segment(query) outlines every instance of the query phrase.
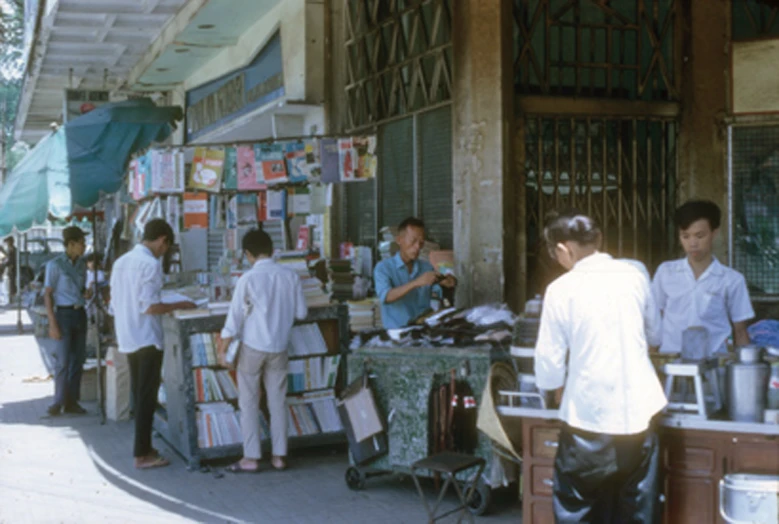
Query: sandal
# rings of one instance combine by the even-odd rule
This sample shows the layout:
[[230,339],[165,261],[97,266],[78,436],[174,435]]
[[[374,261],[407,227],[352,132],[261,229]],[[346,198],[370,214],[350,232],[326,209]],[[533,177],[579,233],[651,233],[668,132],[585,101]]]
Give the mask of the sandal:
[[248,473],[254,474],[259,473],[259,467],[253,468],[247,468],[243,467],[240,461],[232,464],[226,467],[225,471],[232,473],[239,474]]
[[152,460],[136,465],[136,469],[150,469],[168,466],[170,463],[168,460],[161,456],[155,456]]

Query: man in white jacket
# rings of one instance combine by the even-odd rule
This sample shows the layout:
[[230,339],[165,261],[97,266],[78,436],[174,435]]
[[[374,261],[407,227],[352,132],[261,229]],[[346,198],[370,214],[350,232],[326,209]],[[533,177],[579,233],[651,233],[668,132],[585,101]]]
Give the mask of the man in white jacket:
[[543,233],[551,254],[568,272],[551,283],[546,290],[535,357],[536,384],[541,390],[556,391],[563,423],[554,468],[554,509],[557,522],[654,522],[657,510],[656,503],[659,491],[657,438],[651,420],[667,405],[664,393],[648,356],[648,347],[659,343],[662,329],[659,310],[654,302],[647,273],[632,263],[618,260],[598,251],[601,241],[600,229],[591,218],[573,211],[551,216]]

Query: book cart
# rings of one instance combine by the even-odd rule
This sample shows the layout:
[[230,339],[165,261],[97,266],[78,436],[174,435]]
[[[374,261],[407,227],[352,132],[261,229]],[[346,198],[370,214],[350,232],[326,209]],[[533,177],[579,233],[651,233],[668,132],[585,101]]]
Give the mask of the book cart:
[[[189,469],[198,469],[202,461],[230,457],[239,457],[242,453],[237,394],[233,392],[234,374],[218,365],[205,340],[222,329],[226,315],[205,313],[199,314],[166,315],[163,320],[165,352],[162,371],[164,392],[155,415],[154,428],[188,463]],[[289,449],[345,442],[346,438],[335,407],[337,394],[344,385],[348,344],[348,313],[345,304],[309,308],[308,317],[293,327],[293,343],[298,342],[291,351],[288,402]],[[310,341],[313,325],[319,329],[326,351],[311,353],[299,347]],[[260,405],[263,449],[270,449],[267,412]],[[301,328],[295,338],[294,330]]]

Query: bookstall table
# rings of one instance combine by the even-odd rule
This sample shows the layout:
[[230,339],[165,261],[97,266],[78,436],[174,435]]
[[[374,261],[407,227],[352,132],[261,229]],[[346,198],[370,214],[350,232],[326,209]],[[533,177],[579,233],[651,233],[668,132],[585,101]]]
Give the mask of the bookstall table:
[[[211,401],[237,405],[236,399],[212,399],[195,383],[198,370],[219,370],[219,366],[211,364],[214,360],[199,358],[197,353],[193,362],[193,352],[203,350],[192,343],[199,335],[219,332],[224,325],[226,314],[203,314],[166,315],[163,320],[165,353],[162,372],[164,397],[155,414],[154,428],[188,463],[190,469],[199,469],[201,461],[229,457],[239,457],[242,453],[242,443],[232,435],[231,443],[224,445],[202,445],[207,441],[198,426],[198,418],[202,406],[209,403],[198,401],[207,398]],[[334,382],[312,391],[307,390],[308,382],[289,394],[291,429],[306,436],[291,436],[289,443],[290,449],[346,442],[345,435],[339,423],[337,431],[333,429],[332,421],[312,421],[317,415],[306,415],[306,419],[300,418],[299,405],[332,398],[332,408],[334,413],[336,395],[344,383],[345,361],[344,355],[348,347],[348,314],[346,305],[331,305],[309,309],[306,320],[296,322],[296,326],[315,323],[320,329],[327,348],[327,354],[290,355],[290,363],[301,360],[340,357]],[[270,440],[263,438],[263,448],[270,447]],[[222,431],[221,438],[230,437],[231,431]],[[315,408],[305,413],[319,413]]]

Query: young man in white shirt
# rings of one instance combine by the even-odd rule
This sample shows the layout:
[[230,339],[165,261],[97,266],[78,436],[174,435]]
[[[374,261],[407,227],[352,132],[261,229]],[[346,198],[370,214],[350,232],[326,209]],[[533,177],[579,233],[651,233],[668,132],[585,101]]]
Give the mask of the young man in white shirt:
[[288,415],[286,407],[288,368],[287,346],[295,319],[302,320],[307,317],[307,308],[300,279],[294,271],[275,263],[272,259],[273,247],[271,238],[263,231],[255,229],[247,233],[242,240],[242,248],[252,268],[241,276],[237,282],[219,344],[219,352],[222,357],[233,338],[240,337],[241,345],[237,359],[237,380],[243,444],[243,458],[226,469],[231,473],[257,473],[262,456],[260,434],[259,413],[261,386],[265,387],[269,412],[272,447],[271,466],[278,471],[286,468]]
[[598,251],[602,234],[592,219],[572,211],[550,217],[543,233],[551,254],[568,272],[548,285],[545,295],[535,356],[535,379],[539,389],[555,392],[560,405],[559,416],[564,423],[554,464],[554,511],[557,522],[590,522],[594,523],[653,522],[657,514],[659,451],[651,419],[666,406],[666,399],[648,355],[649,344],[658,344],[661,326],[659,312],[653,300],[647,275],[636,264],[618,260]]
[[135,415],[134,466],[139,469],[147,469],[166,466],[170,463],[152,447],[152,425],[157,402],[163,356],[164,342],[161,315],[180,309],[192,309],[196,307],[194,303],[186,301],[169,304],[162,302],[163,273],[161,260],[174,241],[174,234],[170,225],[162,219],[153,219],[146,224],[141,243],[120,257],[113,265],[110,281],[111,289],[111,302],[119,352],[128,354]]
[[685,203],[676,210],[674,217],[681,244],[686,254],[685,258],[662,263],[657,270],[652,285],[653,294],[663,316],[662,353],[681,353],[683,333],[691,327],[702,327],[707,331],[708,347],[704,349],[706,357],[727,352],[727,340],[732,332],[736,346],[748,344],[747,324],[755,315],[751,304],[745,279],[741,273],[721,264],[713,255],[713,245],[719,231],[721,212],[718,206],[711,201],[693,200]]

